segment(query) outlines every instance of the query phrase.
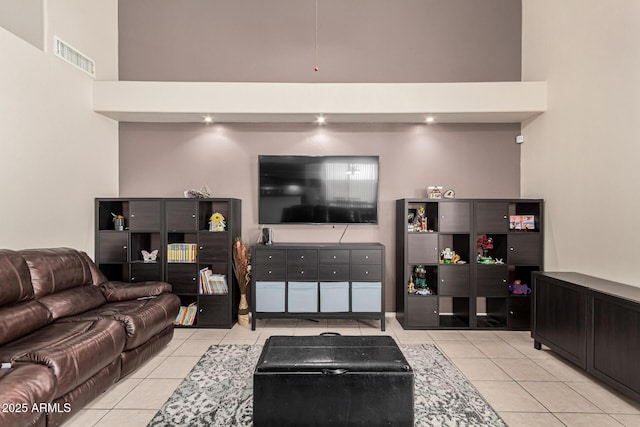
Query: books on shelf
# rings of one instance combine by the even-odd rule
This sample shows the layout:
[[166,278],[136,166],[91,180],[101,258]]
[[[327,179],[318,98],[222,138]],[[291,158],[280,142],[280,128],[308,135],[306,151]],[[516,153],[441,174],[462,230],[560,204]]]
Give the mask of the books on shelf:
[[207,267],[200,270],[200,275],[199,294],[214,294],[219,295],[224,294],[228,294],[228,288],[226,278],[226,276],[221,274],[215,274]]
[[191,243],[173,243],[167,245],[167,262],[172,263],[195,263],[197,256],[197,244]]
[[193,326],[196,316],[197,308],[197,304],[194,302],[187,306],[181,306],[178,313],[173,325]]

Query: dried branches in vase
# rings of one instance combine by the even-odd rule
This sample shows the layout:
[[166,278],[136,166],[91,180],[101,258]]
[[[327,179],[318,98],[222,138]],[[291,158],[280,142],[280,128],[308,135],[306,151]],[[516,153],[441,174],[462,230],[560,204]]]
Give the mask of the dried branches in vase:
[[251,256],[245,245],[240,238],[236,238],[233,247],[233,262],[234,272],[238,282],[240,291],[240,299],[238,315],[238,324],[246,327],[249,323],[249,308],[246,295],[247,288],[250,282],[251,267],[250,260]]

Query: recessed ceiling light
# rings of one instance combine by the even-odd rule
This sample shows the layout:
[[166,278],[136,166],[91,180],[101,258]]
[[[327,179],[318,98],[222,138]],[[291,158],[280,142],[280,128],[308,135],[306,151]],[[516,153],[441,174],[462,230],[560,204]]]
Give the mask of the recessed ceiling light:
[[435,120],[436,119],[432,116],[427,116],[425,120],[426,123],[433,123]]
[[209,124],[213,122],[213,118],[210,116],[205,116],[203,120],[205,124],[206,123]]
[[318,116],[316,119],[316,123],[321,124],[327,123],[326,122],[326,120],[324,116]]

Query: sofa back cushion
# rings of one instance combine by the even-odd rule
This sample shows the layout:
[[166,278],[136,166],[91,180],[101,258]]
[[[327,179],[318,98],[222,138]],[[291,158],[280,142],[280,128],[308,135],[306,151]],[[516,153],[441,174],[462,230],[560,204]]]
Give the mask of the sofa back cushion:
[[29,268],[34,293],[37,298],[65,290],[73,288],[92,284],[92,276],[88,265],[84,257],[79,251],[68,248],[54,248],[52,249],[32,249],[19,251],[26,261]]
[[34,298],[34,291],[31,282],[29,269],[24,259],[18,252],[5,249],[0,249],[0,306],[8,305],[30,300]]
[[69,289],[51,294],[38,299],[38,302],[47,308],[51,314],[54,321],[66,317],[75,315],[99,307],[107,302],[99,286],[82,286],[75,288]]
[[0,345],[7,343],[32,332],[48,324],[52,321],[51,313],[42,305],[38,301],[32,300],[9,306],[0,307]]

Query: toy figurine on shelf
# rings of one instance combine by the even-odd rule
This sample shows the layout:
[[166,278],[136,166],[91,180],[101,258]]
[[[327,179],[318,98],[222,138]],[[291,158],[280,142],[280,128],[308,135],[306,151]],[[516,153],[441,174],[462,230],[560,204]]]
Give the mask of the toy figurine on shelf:
[[214,212],[210,218],[209,226],[210,224],[209,230],[214,232],[225,231],[226,227],[225,219],[223,215],[221,213],[217,212],[215,214]]
[[419,231],[423,231],[421,232],[427,231],[427,220],[426,216],[425,207],[424,206],[420,206],[417,213],[418,219]]
[[413,294],[416,292],[415,285],[414,281],[413,283],[413,278],[411,278],[408,284],[408,293]]
[[441,253],[441,263],[446,264],[452,264],[454,259],[456,258],[456,255],[455,251],[454,251],[449,248],[445,248]]

